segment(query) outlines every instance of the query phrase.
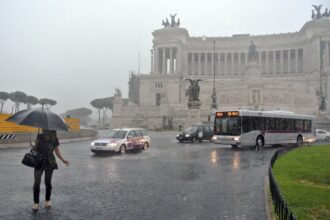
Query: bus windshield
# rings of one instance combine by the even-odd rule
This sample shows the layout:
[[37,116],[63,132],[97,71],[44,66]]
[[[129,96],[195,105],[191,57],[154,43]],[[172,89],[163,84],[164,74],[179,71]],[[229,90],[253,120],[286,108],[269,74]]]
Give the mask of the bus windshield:
[[216,135],[240,135],[241,133],[241,122],[240,117],[216,117],[215,120],[215,131],[214,131]]

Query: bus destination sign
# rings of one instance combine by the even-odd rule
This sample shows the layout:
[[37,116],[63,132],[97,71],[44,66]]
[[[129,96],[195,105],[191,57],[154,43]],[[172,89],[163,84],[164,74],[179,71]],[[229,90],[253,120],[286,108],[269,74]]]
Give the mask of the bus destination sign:
[[239,116],[239,112],[237,111],[231,111],[227,112],[218,112],[216,113],[216,117],[234,117]]

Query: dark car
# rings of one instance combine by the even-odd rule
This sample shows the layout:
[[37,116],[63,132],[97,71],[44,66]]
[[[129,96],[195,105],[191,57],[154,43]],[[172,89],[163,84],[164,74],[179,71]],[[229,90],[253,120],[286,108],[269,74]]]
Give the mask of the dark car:
[[203,140],[210,140],[210,142],[213,135],[213,131],[210,126],[206,125],[194,125],[196,126],[189,127],[184,131],[179,133],[176,137],[179,142],[188,141],[194,142],[198,140],[199,141],[201,142]]

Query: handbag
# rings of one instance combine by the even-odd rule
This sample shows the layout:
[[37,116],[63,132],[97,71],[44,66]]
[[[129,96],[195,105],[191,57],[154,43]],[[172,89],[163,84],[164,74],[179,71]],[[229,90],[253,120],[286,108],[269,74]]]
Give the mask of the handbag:
[[26,166],[34,168],[38,168],[41,164],[41,160],[40,156],[38,152],[32,149],[31,148],[30,152],[26,153],[23,158],[22,160],[22,164],[26,165]]

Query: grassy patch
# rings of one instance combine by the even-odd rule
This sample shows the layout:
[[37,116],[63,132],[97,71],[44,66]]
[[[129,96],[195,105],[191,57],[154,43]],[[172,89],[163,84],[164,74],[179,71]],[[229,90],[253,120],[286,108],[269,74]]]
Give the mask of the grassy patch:
[[276,180],[285,199],[293,212],[298,219],[330,219],[330,145],[322,145],[318,146],[314,146],[299,148],[292,151],[284,155],[277,160],[274,165],[273,170]]
[[330,219],[330,145],[321,145],[319,146],[313,146],[296,149],[284,155],[277,160],[274,165],[273,170],[276,180],[285,199],[293,212],[298,219]]

